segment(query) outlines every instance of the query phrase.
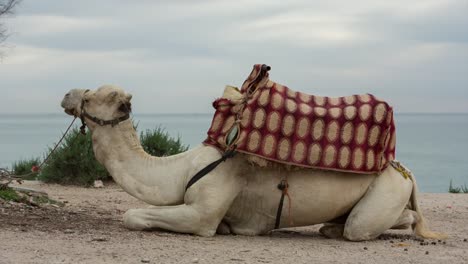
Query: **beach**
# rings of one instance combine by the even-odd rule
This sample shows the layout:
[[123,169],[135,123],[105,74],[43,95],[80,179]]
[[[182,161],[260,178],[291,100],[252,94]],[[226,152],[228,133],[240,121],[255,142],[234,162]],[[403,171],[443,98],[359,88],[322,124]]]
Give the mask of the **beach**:
[[105,183],[105,188],[88,188],[47,184],[34,181],[27,181],[21,186],[47,192],[50,198],[63,202],[64,207],[48,206],[37,207],[0,202],[0,263],[468,263],[468,225],[468,194],[428,193],[419,193],[419,203],[423,210],[432,230],[445,233],[450,237],[446,240],[420,240],[413,236],[411,230],[388,231],[375,240],[363,242],[351,242],[340,239],[329,239],[322,236],[318,231],[321,225],[279,230],[270,235],[253,237],[229,235],[217,235],[213,237],[204,237],[160,231],[143,232],[129,231],[122,226],[122,214],[130,208],[144,208],[148,205],[130,196],[114,183]]

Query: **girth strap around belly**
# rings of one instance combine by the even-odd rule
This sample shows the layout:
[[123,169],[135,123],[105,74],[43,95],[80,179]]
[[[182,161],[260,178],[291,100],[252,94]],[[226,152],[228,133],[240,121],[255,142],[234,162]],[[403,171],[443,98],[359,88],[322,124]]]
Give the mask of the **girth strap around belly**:
[[230,158],[234,157],[236,153],[235,149],[230,149],[223,154],[221,158],[211,163],[202,169],[191,178],[189,182],[188,182],[185,190],[187,191],[189,187],[190,187],[203,177],[217,167],[220,163],[225,161],[229,158]]

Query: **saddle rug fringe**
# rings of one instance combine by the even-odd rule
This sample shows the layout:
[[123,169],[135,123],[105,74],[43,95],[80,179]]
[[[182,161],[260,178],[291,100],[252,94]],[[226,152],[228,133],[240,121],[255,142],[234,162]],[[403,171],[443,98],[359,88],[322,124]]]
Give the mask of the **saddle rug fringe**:
[[392,108],[385,102],[369,94],[340,97],[325,97],[311,95],[295,91],[283,85],[271,81],[267,71],[262,72],[262,64],[256,64],[240,91],[234,87],[227,87],[224,96],[212,103],[216,110],[204,144],[216,147],[221,151],[225,151],[234,143],[238,152],[278,163],[301,167],[360,173],[380,173],[395,157],[396,133]]

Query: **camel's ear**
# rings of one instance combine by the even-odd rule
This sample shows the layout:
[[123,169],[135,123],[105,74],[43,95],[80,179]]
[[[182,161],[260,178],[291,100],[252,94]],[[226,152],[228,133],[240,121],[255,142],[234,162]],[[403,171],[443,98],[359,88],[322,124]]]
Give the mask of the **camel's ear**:
[[114,102],[118,95],[118,92],[116,91],[111,92],[108,96],[107,99],[108,102]]
[[127,93],[125,97],[128,103],[132,98],[132,94],[128,93]]

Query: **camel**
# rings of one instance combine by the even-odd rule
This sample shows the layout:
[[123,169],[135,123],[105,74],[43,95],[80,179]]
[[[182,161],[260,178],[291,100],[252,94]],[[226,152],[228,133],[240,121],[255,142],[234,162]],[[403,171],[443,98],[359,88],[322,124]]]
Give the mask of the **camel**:
[[[374,239],[387,230],[413,228],[415,235],[425,238],[441,239],[444,235],[429,230],[417,202],[417,187],[414,177],[405,178],[390,165],[380,175],[358,174],[311,169],[299,169],[287,170],[280,167],[259,167],[251,164],[243,154],[227,160],[186,190],[186,186],[193,175],[212,162],[220,158],[222,154],[215,147],[201,145],[180,154],[166,157],[153,157],[143,150],[130,118],[124,118],[131,110],[131,94],[116,86],[106,85],[94,90],[74,89],[66,94],[61,104],[67,114],[83,117],[92,135],[93,149],[97,160],[105,166],[115,181],[129,194],[153,206],[146,208],[128,210],[123,216],[123,225],[130,230],[152,230],[159,229],[202,236],[212,236],[216,234],[261,235],[270,233],[275,228],[275,219],[281,191],[277,189],[278,183],[287,176],[290,199],[285,199],[280,228],[306,226],[324,223],[319,232],[330,238],[343,238],[350,241],[361,241]],[[99,124],[99,120],[120,120],[116,124]]]

